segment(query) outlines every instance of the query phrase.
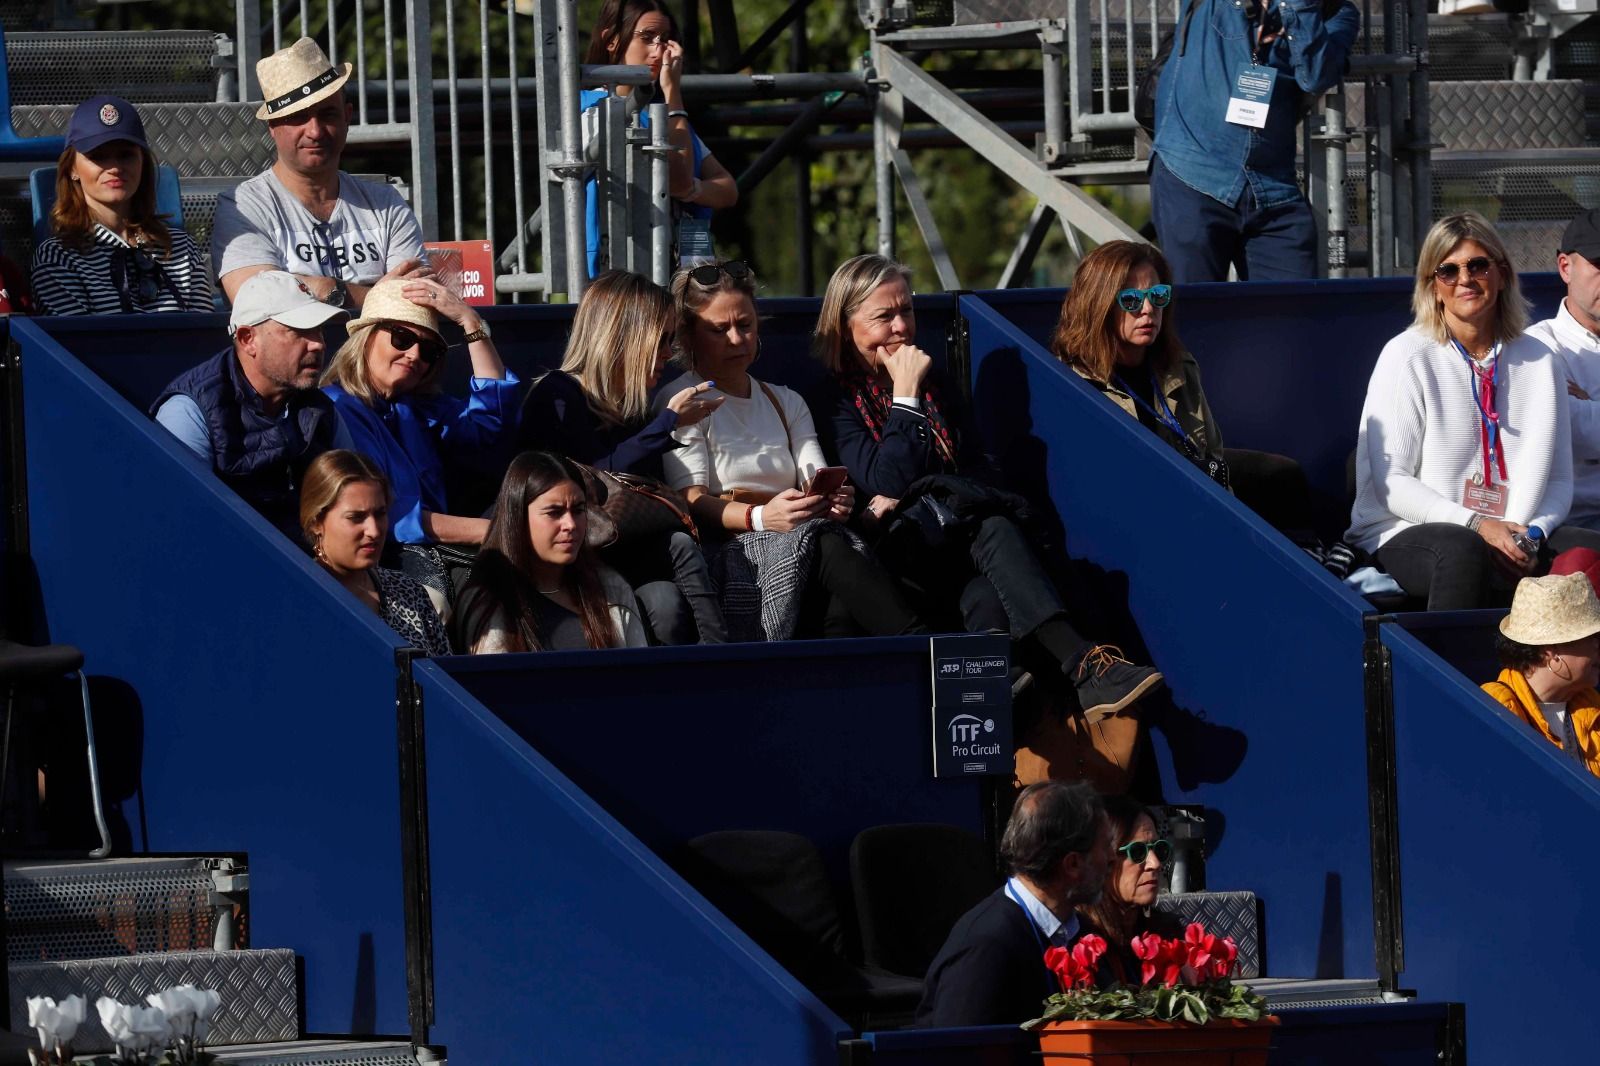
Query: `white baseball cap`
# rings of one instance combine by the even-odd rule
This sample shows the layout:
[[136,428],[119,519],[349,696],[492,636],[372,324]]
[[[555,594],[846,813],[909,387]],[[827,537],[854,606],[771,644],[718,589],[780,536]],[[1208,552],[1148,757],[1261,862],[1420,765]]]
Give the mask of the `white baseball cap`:
[[229,321],[230,336],[241,326],[254,326],[270,319],[296,329],[320,326],[346,313],[344,309],[319,301],[298,277],[283,271],[269,270],[252,275],[242,285],[236,295]]

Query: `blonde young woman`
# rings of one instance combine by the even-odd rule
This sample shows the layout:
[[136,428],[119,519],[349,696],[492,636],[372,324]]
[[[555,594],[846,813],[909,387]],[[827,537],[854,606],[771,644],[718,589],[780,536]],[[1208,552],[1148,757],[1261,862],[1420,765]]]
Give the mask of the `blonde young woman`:
[[[668,292],[641,275],[619,271],[602,273],[585,291],[573,321],[562,366],[535,379],[521,411],[521,448],[553,452],[603,470],[662,478],[662,455],[677,446],[672,434],[708,419],[723,402],[707,381],[675,391],[652,418],[649,400],[670,358],[676,326],[676,312]],[[687,532],[616,544],[605,557],[632,585],[657,644],[724,643],[727,633],[700,547]]]
[[1572,497],[1572,452],[1565,380],[1560,362],[1543,343],[1525,334],[1529,309],[1503,241],[1489,222],[1471,211],[1444,217],[1432,227],[1419,251],[1411,327],[1385,345],[1370,379],[1357,447],[1357,495],[1345,541],[1372,554],[1409,595],[1426,599],[1429,610],[1474,609],[1502,601],[1517,578],[1547,570],[1553,554],[1574,547],[1600,548],[1600,534],[1563,525]]
[[692,370],[667,387],[668,395],[710,381],[725,400],[715,417],[674,433],[681,446],[663,456],[668,482],[685,495],[708,542],[712,572],[721,587],[724,612],[734,639],[778,640],[796,636],[890,635],[928,631],[887,574],[843,526],[851,515],[856,491],[847,483],[827,491],[811,491],[813,477],[826,463],[806,402],[789,389],[760,381],[749,372],[760,351],[754,272],[743,262],[718,262],[678,272],[672,290],[678,313],[678,345]]
[[140,115],[131,103],[115,96],[97,96],[79,104],[70,121],[66,146],[57,163],[56,198],[50,217],[52,233],[34,252],[31,283],[45,315],[71,315],[213,310],[212,291],[200,250],[188,233],[157,214],[157,161],[147,143]]
[[311,463],[302,482],[299,514],[302,532],[317,562],[361,603],[380,616],[401,638],[430,655],[447,655],[452,652],[434,603],[423,586],[400,572],[379,566],[389,527],[390,491],[382,471],[366,456],[338,448],[324,453]]

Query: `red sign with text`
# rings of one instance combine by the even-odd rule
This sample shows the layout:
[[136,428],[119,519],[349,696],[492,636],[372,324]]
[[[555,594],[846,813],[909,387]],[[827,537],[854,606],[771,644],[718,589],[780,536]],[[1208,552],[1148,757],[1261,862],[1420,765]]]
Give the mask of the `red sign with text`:
[[492,247],[488,241],[462,241],[458,242],[431,242],[424,244],[427,254],[440,281],[458,293],[467,304],[480,306],[492,305],[497,301],[494,286],[494,259]]

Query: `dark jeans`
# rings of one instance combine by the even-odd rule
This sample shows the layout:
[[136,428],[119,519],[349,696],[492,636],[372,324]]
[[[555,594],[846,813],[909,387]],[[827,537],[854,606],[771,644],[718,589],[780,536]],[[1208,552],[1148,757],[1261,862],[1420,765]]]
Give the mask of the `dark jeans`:
[[677,645],[726,643],[727,635],[721,608],[701,548],[687,532],[678,532],[656,540],[629,543],[625,550],[608,550],[605,560],[620,572],[633,588],[647,628],[657,644]]
[[[934,548],[910,538],[892,540],[882,548],[886,563],[919,598],[947,610],[950,604],[959,603],[963,627],[969,632],[1009,633],[1015,641],[1037,635],[1043,626],[1064,631],[1064,641],[1086,648],[1090,645],[1066,625],[1067,611],[1052,579],[1019,526],[1006,515],[992,515],[980,521],[968,544],[953,543]],[[1075,656],[1053,647],[1051,651],[1065,662]]]
[[[1512,583],[1500,573],[1494,561],[1494,550],[1476,533],[1464,526],[1445,523],[1424,523],[1399,532],[1374,553],[1380,564],[1409,595],[1426,599],[1429,611],[1466,610],[1505,605]],[[1572,548],[1587,547],[1600,552],[1600,533],[1565,525],[1547,537],[1532,573],[1547,574],[1554,556]]]
[[821,635],[828,638],[864,635],[887,636],[928,632],[927,626],[908,604],[890,575],[873,559],[854,549],[847,537],[827,534],[816,537],[811,570],[804,593],[797,635]]
[[1317,277],[1316,229],[1311,210],[1304,199],[1259,208],[1248,182],[1235,205],[1226,205],[1188,186],[1168,170],[1157,155],[1150,173],[1153,220],[1161,247],[1171,267],[1175,284],[1227,280],[1230,265],[1236,268],[1239,280],[1296,280]]

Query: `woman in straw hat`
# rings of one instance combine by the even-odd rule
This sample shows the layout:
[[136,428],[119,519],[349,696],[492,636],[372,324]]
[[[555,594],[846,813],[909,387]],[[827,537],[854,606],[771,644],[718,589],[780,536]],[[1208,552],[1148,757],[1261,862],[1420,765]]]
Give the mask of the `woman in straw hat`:
[[[359,316],[347,324],[348,337],[325,371],[321,382],[350,432],[355,448],[375,460],[393,487],[392,537],[403,546],[403,570],[448,597],[452,591],[438,544],[477,546],[488,532],[488,519],[452,513],[445,486],[445,460],[497,477],[517,424],[516,392],[519,380],[505,368],[481,318],[450,289],[433,279],[386,279],[371,287]],[[473,371],[467,400],[444,394],[439,389],[447,348],[439,333],[440,319],[448,319],[463,331]]]
[[1595,686],[1600,683],[1600,603],[1586,575],[1576,573],[1524,579],[1517,586],[1511,611],[1500,623],[1496,649],[1503,668],[1498,678],[1483,685],[1484,691],[1594,774],[1600,777],[1600,695]]
[[200,251],[188,233],[157,213],[157,161],[147,142],[142,120],[131,102],[104,94],[85,101],[75,109],[57,166],[56,199],[49,216],[52,236],[41,242],[35,252],[32,270],[33,288],[46,315],[114,314],[213,310],[212,288]]

